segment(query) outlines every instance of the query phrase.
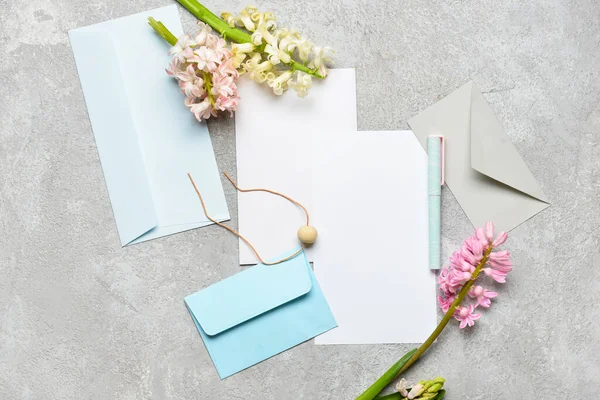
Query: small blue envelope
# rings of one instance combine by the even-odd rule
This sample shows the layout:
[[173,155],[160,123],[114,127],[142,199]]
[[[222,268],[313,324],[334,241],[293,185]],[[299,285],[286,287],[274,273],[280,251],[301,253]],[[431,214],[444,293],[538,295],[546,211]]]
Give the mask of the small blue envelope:
[[295,258],[273,266],[259,264],[185,298],[186,305],[203,340],[221,379],[225,378],[336,327],[336,322],[332,313],[303,251]]

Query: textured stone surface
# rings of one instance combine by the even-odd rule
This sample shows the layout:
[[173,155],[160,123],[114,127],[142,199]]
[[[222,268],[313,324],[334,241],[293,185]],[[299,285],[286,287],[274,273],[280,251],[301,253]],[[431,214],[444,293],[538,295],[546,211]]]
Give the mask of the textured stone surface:
[[[121,249],[68,39],[67,30],[169,4],[170,0],[45,0],[0,0],[0,363],[0,399],[352,399],[411,346],[407,345],[316,346],[308,342],[221,383],[182,302],[183,296],[237,272],[237,241],[228,232],[211,227]],[[404,129],[408,118],[470,79],[475,79],[552,203],[552,207],[513,231],[509,244],[517,267],[494,305],[471,332],[450,327],[431,352],[407,376],[412,379],[444,375],[448,380],[448,399],[593,399],[600,393],[600,283],[597,261],[600,256],[600,4],[595,0],[477,0],[360,0],[286,0],[261,2],[260,6],[274,10],[285,24],[299,29],[317,42],[330,44],[338,50],[338,66],[357,68],[359,120],[360,130]],[[448,255],[472,229],[449,191],[443,191],[443,252]],[[209,123],[220,169],[235,171],[234,123],[226,119]],[[210,0],[205,4],[215,10],[239,10],[245,2]],[[235,222],[236,199],[230,185],[224,185]],[[403,303],[390,307],[390,318],[402,318]],[[184,26],[193,29],[193,18],[181,9]],[[577,393],[571,396],[556,393],[557,387]]]

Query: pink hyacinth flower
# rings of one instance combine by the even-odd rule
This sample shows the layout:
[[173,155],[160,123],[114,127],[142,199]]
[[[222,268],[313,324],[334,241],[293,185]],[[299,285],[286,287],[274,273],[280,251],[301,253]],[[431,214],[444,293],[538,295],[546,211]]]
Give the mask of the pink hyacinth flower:
[[508,235],[506,232],[500,232],[497,237],[492,243],[493,247],[498,247],[506,242]]
[[[438,297],[438,302],[442,310],[446,313],[451,309],[453,303],[465,285],[474,285],[473,277],[488,276],[498,283],[505,283],[507,275],[513,269],[509,251],[497,251],[496,247],[504,243],[509,235],[502,231],[494,240],[494,225],[489,221],[483,228],[477,228],[473,236],[466,239],[461,248],[450,257],[450,265],[441,270],[438,278],[438,282],[441,293]],[[468,295],[454,311],[455,318],[460,321],[460,328],[474,325],[474,321],[478,320],[482,314],[473,313],[477,307],[487,308],[491,307],[491,299],[497,297],[497,292],[486,289],[478,284],[469,288]],[[475,272],[481,270],[481,274]]]
[[181,37],[171,51],[174,56],[170,65],[166,70],[168,74],[176,79],[180,89],[185,96],[184,103],[198,120],[204,120],[217,115],[217,111],[229,111],[232,116],[239,102],[239,97],[236,83],[239,76],[238,72],[233,65],[233,54],[226,46],[226,41],[210,32],[210,27],[200,22],[200,31],[193,41],[187,34]]
[[478,306],[485,308],[489,308],[491,304],[491,299],[497,297],[498,293],[485,289],[481,286],[473,286],[468,293],[469,297],[470,297],[476,300]]
[[462,329],[468,326],[473,326],[476,320],[480,319],[481,314],[473,313],[476,307],[473,303],[466,307],[461,306],[457,308],[454,316],[460,323],[459,328]]
[[213,110],[208,97],[206,97],[203,101],[196,103],[191,104],[190,110],[195,116],[198,120],[207,119],[210,117],[213,112]]
[[210,30],[211,30],[210,26],[198,21],[198,25],[200,26],[200,30],[195,38],[196,45],[203,46],[206,44],[206,40],[210,35]]
[[484,273],[495,281],[499,283],[506,283],[506,277],[508,272],[505,272],[501,271],[491,268],[483,268]]
[[510,253],[507,251],[499,251],[490,253],[489,258],[489,262],[492,267],[497,268],[505,268],[512,267],[512,263],[510,259]]
[[443,296],[438,295],[438,302],[440,306],[444,313],[446,313],[452,304],[454,302],[455,298],[454,296],[443,297]]
[[201,71],[210,72],[214,72],[217,67],[217,63],[219,60],[218,56],[213,49],[203,46],[193,51],[194,55],[186,60],[189,62],[197,64],[197,68]]
[[491,243],[493,239],[494,235],[494,226],[492,222],[487,222],[484,228],[485,236],[488,242]]

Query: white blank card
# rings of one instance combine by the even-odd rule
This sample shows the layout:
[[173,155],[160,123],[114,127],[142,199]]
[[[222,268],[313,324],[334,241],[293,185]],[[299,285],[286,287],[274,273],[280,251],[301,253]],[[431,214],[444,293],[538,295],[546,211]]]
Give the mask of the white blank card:
[[[310,213],[312,206],[312,188],[311,184],[313,157],[312,135],[332,136],[357,130],[355,69],[333,69],[324,81],[315,79],[307,97],[299,98],[292,89],[281,96],[273,95],[270,88],[247,79],[240,79],[239,90],[241,101],[235,114],[236,132],[237,179],[241,188],[260,187],[278,191],[295,199],[307,207]],[[238,193],[238,211],[239,231],[255,245],[263,258],[272,258],[298,247],[297,229],[305,223],[304,213],[293,204],[277,196],[260,193]],[[244,242],[239,240],[240,265],[257,264],[257,258]],[[311,252],[307,251],[308,261],[313,261]]]
[[385,132],[346,132],[343,141],[327,135],[314,135],[315,163],[313,171],[313,221],[320,235],[314,247],[315,273],[338,323],[338,327],[316,338],[318,344],[422,343],[436,326],[436,277],[428,266],[427,156],[410,130]]

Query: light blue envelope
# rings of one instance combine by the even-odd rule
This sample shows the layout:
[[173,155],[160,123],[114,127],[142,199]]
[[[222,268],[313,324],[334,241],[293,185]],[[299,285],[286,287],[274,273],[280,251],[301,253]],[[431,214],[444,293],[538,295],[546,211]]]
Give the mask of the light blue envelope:
[[146,23],[149,16],[161,21],[177,36],[183,34],[176,5],[166,7],[73,30],[69,34],[116,222],[122,246],[176,233],[210,224],[203,211],[186,173],[191,173],[205,198],[210,214],[220,221],[230,219],[206,123],[198,122],[183,103],[185,97],[180,91],[175,80],[166,74],[165,67],[171,62],[168,55],[169,45]]
[[338,326],[303,251],[295,258],[274,266],[256,265],[185,298],[186,305],[213,361],[219,375],[223,379]]

